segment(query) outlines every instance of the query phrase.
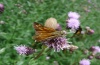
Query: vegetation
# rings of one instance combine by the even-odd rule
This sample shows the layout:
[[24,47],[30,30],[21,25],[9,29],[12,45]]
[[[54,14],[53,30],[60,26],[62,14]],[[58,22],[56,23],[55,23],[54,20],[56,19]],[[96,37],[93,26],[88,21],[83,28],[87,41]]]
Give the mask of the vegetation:
[[[4,12],[0,13],[0,22],[3,22],[3,24],[0,24],[0,65],[79,65],[79,61],[82,59],[87,58],[91,53],[90,51],[88,54],[84,54],[83,51],[87,50],[92,46],[100,46],[100,20],[99,22],[100,14],[100,0],[62,0],[0,0],[0,3],[4,5]],[[51,17],[56,18],[59,24],[61,24],[62,28],[65,29],[66,27],[66,19],[68,19],[68,15],[66,14],[71,11],[76,12],[80,14],[81,18],[80,16],[81,27],[83,28],[83,31],[87,25],[88,26],[94,30],[96,32],[92,35],[88,35],[82,39],[77,41],[76,39],[68,40],[72,42],[72,44],[78,46],[79,48],[73,52],[67,51],[54,52],[54,49],[46,49],[39,58],[35,59],[33,58],[41,52],[43,47],[41,43],[38,43],[35,45],[34,46],[35,42],[32,38],[32,37],[35,33],[35,31],[33,27],[33,22],[37,22],[43,24],[47,19]],[[26,45],[35,49],[37,49],[36,53],[27,56],[25,55],[19,55],[13,47],[18,45]],[[91,61],[91,65],[100,65],[100,59],[93,58]],[[46,59],[49,57],[50,57],[50,59]]]

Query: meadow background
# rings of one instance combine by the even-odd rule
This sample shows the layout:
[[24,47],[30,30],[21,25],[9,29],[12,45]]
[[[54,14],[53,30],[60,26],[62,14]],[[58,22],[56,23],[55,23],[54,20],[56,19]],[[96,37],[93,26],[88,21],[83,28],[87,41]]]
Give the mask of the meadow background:
[[[78,65],[79,61],[84,58],[87,58],[88,54],[83,54],[82,50],[88,49],[92,46],[100,46],[100,23],[99,18],[100,20],[100,0],[0,0],[0,3],[4,4],[4,12],[2,13],[0,13],[0,21],[3,21],[4,23],[5,24],[0,24],[0,65]],[[66,26],[65,22],[68,17],[67,15],[69,11],[73,11],[78,13],[81,15],[80,19],[81,25],[83,29],[87,26],[90,26],[95,32],[93,35],[89,36],[88,36],[83,40],[79,41],[73,40],[74,43],[72,44],[79,46],[79,49],[72,53],[71,53],[68,51],[67,50],[65,54],[62,53],[62,51],[58,52],[54,52],[53,50],[50,50],[46,52],[44,52],[42,56],[35,60],[31,58],[35,57],[34,56],[38,54],[39,53],[35,53],[32,55],[27,56],[19,55],[14,48],[14,46],[19,45],[25,45],[35,48],[33,49],[37,49],[37,52],[40,52],[42,47],[40,46],[43,44],[38,43],[36,47],[33,46],[35,42],[34,41],[32,38],[32,37],[34,34],[35,33],[32,25],[33,25],[33,22],[38,22],[42,24],[46,21],[45,20],[51,17],[53,17],[57,19],[58,23],[60,23],[64,30],[66,27]],[[91,61],[91,65],[100,65],[100,59],[94,59],[92,60]],[[48,55],[50,58],[48,61],[46,58]]]

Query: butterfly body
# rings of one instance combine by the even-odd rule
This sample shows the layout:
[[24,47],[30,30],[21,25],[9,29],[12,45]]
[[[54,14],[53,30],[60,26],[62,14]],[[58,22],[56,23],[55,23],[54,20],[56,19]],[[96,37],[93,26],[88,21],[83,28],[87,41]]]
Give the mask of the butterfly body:
[[45,41],[49,39],[50,39],[61,36],[65,35],[67,33],[64,31],[56,31],[56,30],[52,28],[46,27],[38,23],[34,22],[35,35],[34,38],[36,41],[37,42]]

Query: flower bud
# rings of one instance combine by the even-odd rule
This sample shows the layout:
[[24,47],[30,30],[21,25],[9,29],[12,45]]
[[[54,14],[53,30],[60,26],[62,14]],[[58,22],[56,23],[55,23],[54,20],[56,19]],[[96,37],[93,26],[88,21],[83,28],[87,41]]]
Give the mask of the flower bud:
[[50,28],[57,29],[58,25],[57,20],[54,18],[50,18],[46,20],[45,25],[45,26]]
[[90,27],[86,27],[86,33],[89,34],[93,34],[94,33],[94,29],[93,31]]
[[98,55],[94,58],[99,59],[100,59],[100,55]]
[[0,12],[1,14],[4,10],[4,5],[0,3]]
[[88,55],[88,59],[90,59],[90,60],[94,58],[91,54],[89,57]]
[[83,52],[84,54],[88,54],[90,52],[88,50],[84,50]]

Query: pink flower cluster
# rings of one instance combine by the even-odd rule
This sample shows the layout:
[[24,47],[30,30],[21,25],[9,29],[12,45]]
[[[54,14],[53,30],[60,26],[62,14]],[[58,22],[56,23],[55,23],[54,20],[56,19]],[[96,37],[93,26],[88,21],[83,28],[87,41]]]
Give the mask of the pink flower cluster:
[[69,12],[68,15],[69,19],[67,21],[67,27],[72,29],[76,29],[75,30],[79,28],[80,24],[80,21],[78,20],[80,16],[78,13],[74,12]]

